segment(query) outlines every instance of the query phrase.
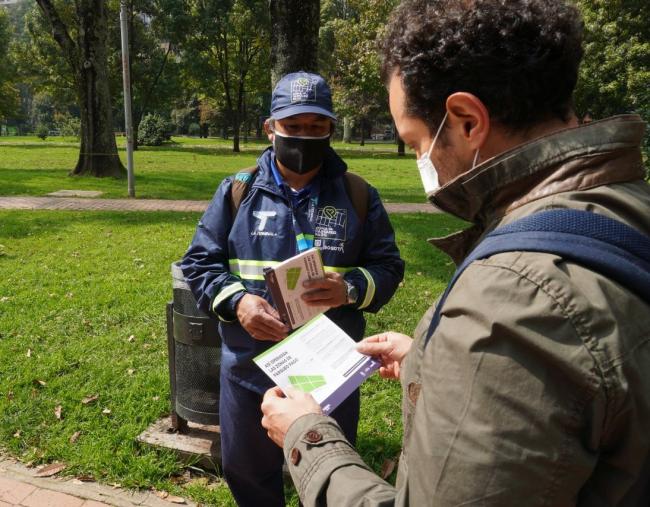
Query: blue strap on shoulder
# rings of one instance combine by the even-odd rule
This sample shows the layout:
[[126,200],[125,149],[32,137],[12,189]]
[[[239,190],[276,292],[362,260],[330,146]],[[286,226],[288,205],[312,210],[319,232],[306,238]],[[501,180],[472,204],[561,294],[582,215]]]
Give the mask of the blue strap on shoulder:
[[448,296],[457,280],[472,262],[500,253],[514,251],[540,252],[554,254],[601,274],[619,283],[650,303],[650,237],[625,224],[605,216],[585,211],[566,209],[559,209],[536,213],[494,230],[472,251],[457,269],[444,292],[436,309],[424,343],[428,343],[440,320],[441,311]]

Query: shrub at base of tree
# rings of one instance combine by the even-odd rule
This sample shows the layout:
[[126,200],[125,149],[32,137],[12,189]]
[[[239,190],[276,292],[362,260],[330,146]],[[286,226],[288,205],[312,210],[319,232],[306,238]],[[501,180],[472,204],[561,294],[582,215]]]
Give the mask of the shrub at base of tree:
[[155,146],[159,146],[165,141],[169,139],[168,128],[168,124],[159,114],[148,114],[143,117],[140,123],[138,130],[138,145]]
[[38,138],[42,140],[44,140],[48,137],[49,131],[48,127],[45,125],[42,124],[38,125],[35,132]]

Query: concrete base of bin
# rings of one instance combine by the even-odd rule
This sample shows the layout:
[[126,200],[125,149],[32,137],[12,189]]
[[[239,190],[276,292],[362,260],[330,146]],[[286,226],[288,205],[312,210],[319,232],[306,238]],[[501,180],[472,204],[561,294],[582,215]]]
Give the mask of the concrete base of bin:
[[210,471],[220,471],[221,458],[220,439],[220,431],[219,426],[204,425],[188,422],[188,430],[182,433],[176,432],[172,428],[171,417],[168,416],[156,421],[136,438],[139,442],[174,451],[182,461],[190,462]]
[[[221,464],[220,433],[219,426],[204,425],[188,422],[188,431],[183,433],[175,432],[172,426],[171,417],[167,416],[155,422],[137,437],[138,441],[149,445],[174,451],[181,460],[221,474],[220,468]],[[283,469],[284,479],[287,484],[291,484],[291,477],[285,463]]]

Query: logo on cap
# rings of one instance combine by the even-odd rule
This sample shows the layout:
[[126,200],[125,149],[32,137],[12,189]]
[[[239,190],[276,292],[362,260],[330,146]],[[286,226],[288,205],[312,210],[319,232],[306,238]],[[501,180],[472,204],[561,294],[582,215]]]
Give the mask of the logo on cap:
[[315,82],[310,79],[305,77],[301,77],[291,82],[291,103],[311,101],[309,102],[316,102],[316,93]]

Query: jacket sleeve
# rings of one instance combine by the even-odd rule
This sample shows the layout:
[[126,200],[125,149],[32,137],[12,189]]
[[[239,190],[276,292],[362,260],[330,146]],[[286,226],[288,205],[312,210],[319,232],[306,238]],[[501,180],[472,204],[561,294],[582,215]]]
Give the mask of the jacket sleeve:
[[227,310],[227,302],[234,295],[245,290],[242,280],[229,272],[229,262],[228,237],[232,224],[230,201],[231,182],[229,178],[224,180],[217,190],[209,206],[200,220],[191,244],[181,262],[181,268],[188,284],[196,299],[199,307],[203,312],[216,314],[223,321],[233,320],[233,314]]
[[[285,438],[284,451],[286,462],[302,503],[306,507],[346,506],[385,507],[398,505],[397,501],[404,505],[403,499],[396,498],[396,489],[376,475],[364,462],[344,436],[341,429],[333,418],[322,415],[308,414],[295,421],[289,429]],[[322,437],[316,444],[313,437],[315,432]]]
[[359,267],[345,274],[345,279],[359,288],[359,297],[356,305],[358,309],[375,313],[392,298],[404,276],[404,262],[401,258],[395,239],[395,235],[387,213],[381,201],[377,191],[373,187],[369,187],[369,204],[367,217],[363,229],[363,249],[359,261]]

